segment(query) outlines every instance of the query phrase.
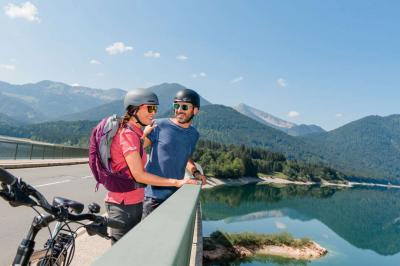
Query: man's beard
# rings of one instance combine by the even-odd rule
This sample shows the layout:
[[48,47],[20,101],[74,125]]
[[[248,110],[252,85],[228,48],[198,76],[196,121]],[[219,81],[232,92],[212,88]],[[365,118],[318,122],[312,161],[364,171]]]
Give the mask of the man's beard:
[[[182,113],[178,113],[178,114],[175,114],[176,121],[181,124],[185,124],[189,123],[192,119],[194,115],[192,114],[191,113],[189,117],[188,118],[186,114]],[[179,114],[185,115],[183,116],[187,117],[183,119],[179,118],[178,117]]]

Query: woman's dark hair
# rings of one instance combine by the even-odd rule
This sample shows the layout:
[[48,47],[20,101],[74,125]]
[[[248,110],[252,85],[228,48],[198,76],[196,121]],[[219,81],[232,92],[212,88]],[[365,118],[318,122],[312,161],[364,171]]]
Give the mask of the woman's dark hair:
[[122,118],[120,124],[120,128],[126,127],[125,126],[131,118],[132,117],[135,115],[139,108],[138,106],[134,106],[130,105],[129,107],[128,105],[127,111],[123,117]]

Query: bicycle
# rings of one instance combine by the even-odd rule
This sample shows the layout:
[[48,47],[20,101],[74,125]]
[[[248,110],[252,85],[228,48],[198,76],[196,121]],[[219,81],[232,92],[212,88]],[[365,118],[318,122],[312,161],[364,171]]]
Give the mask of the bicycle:
[[[38,215],[34,217],[30,228],[27,235],[21,242],[18,248],[12,265],[38,265],[42,266],[57,265],[69,265],[74,257],[75,247],[75,240],[77,236],[77,232],[81,227],[85,228],[88,234],[92,236],[96,234],[107,239],[112,239],[107,232],[107,227],[118,228],[123,228],[124,223],[110,218],[94,214],[100,212],[100,207],[97,203],[92,203],[88,205],[89,212],[81,214],[84,209],[84,204],[76,201],[58,197],[54,198],[51,205],[40,192],[31,186],[0,167],[0,179],[1,185],[0,196],[7,201],[12,207],[25,206],[32,207]],[[50,236],[42,249],[35,251],[35,239],[39,231],[47,226]],[[50,229],[49,224],[57,220],[57,222],[52,232]],[[48,214],[40,214],[36,207],[41,207]],[[72,230],[70,224],[75,223],[81,226]],[[86,219],[92,222],[88,224],[81,223]]]

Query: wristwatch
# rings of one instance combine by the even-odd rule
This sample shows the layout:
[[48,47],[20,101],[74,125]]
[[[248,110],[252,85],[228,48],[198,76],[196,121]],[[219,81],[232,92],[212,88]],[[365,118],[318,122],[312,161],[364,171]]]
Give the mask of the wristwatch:
[[193,172],[193,176],[197,177],[195,176],[198,174],[200,174],[201,176],[201,172],[197,169],[194,171]]

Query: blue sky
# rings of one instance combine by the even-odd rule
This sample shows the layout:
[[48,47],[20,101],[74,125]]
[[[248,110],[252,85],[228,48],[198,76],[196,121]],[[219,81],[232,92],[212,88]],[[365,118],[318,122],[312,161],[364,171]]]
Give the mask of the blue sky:
[[211,102],[232,106],[242,102],[294,123],[317,124],[329,130],[368,115],[386,115],[399,113],[400,79],[400,19],[398,15],[400,3],[396,1],[283,1],[227,1],[66,1],[0,1],[0,80],[16,84],[35,82],[46,79],[96,88],[121,88],[127,90],[138,87],[146,87],[164,82],[176,82],[196,90]]

